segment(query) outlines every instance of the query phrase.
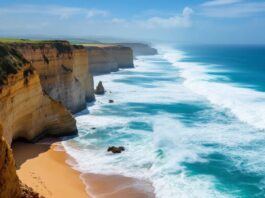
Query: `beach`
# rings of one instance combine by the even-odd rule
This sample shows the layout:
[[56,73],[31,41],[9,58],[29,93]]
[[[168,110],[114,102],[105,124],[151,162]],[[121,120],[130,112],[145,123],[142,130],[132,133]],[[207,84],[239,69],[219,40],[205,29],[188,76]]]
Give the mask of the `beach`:
[[[69,198],[76,197],[80,198],[93,197],[106,197],[110,198],[125,197],[131,198],[140,197],[154,197],[151,186],[149,183],[131,178],[118,175],[111,175],[83,174],[81,177],[81,173],[71,168],[72,167],[65,162],[68,160],[74,161],[67,154],[60,145],[60,141],[53,139],[46,139],[34,144],[20,142],[16,142],[12,145],[16,163],[17,173],[21,181],[32,188],[41,195],[47,198],[62,198],[60,197]],[[90,185],[87,188],[83,182]]]
[[14,143],[13,148],[17,169],[17,173],[21,181],[27,185],[32,187],[35,191],[39,193],[45,197],[61,197],[68,198],[75,197],[86,198],[87,194],[85,190],[85,186],[80,179],[79,172],[72,169],[64,162],[67,160],[67,156],[65,152],[55,151],[54,149],[56,146],[54,141],[52,144],[52,141],[46,142],[43,141],[35,144],[16,142],[18,143]]

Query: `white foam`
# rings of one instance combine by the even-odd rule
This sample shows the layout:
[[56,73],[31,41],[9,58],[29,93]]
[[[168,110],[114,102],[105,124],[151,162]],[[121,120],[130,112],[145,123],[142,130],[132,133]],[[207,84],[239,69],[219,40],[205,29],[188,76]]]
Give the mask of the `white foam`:
[[259,129],[265,129],[265,93],[261,92],[248,88],[239,87],[239,85],[228,83],[220,83],[212,81],[216,79],[216,77],[207,74],[212,71],[218,72],[222,71],[210,66],[202,65],[198,63],[180,62],[185,56],[183,52],[168,48],[163,48],[162,51],[165,55],[164,54],[164,58],[171,62],[175,66],[181,70],[180,74],[185,80],[183,84],[185,86],[192,91],[207,98],[211,103],[222,106],[223,108],[227,108],[242,121],[247,123]]
[[[243,124],[236,119],[227,124],[212,122],[194,126],[188,126],[171,118],[172,114],[160,112],[155,116],[142,114],[138,116],[106,115],[102,112],[105,105],[123,105],[127,103],[154,103],[164,104],[188,102],[204,102],[206,98],[213,103],[229,109],[233,112],[234,104],[230,108],[225,106],[220,99],[222,94],[226,94],[225,103],[229,103],[234,96],[238,96],[247,89],[228,84],[218,86],[213,82],[208,81],[214,79],[206,73],[214,67],[204,67],[195,63],[186,65],[180,61],[185,54],[171,49],[163,49],[164,58],[174,64],[181,72],[166,73],[160,64],[163,60],[161,55],[155,57],[141,58],[137,60],[133,75],[127,74],[127,70],[122,71],[108,75],[99,76],[95,77],[95,82],[102,81],[107,91],[106,95],[98,97],[95,105],[88,108],[90,113],[76,116],[80,136],[74,140],[63,142],[66,151],[76,160],[76,164],[72,164],[75,168],[84,173],[89,172],[103,174],[121,174],[126,176],[149,180],[153,183],[157,198],[186,197],[230,197],[230,193],[220,192],[214,187],[218,181],[212,176],[201,175],[191,176],[183,166],[182,162],[205,162],[206,159],[200,156],[206,156],[214,152],[218,152],[245,160],[245,167],[238,163],[238,168],[245,168],[252,171],[265,171],[260,164],[265,163],[265,158],[260,157],[258,164],[252,163],[258,155],[262,156],[264,152],[260,147],[260,151],[254,154],[252,150],[241,152],[240,146],[247,145],[251,142],[265,139],[265,134],[254,130],[250,126]],[[94,138],[82,138],[89,133],[93,134],[98,132],[90,128],[94,127],[102,129],[117,126],[122,127],[113,133],[107,133],[115,139],[127,133],[137,137],[136,141],[129,139],[122,139],[122,143],[127,150],[120,155],[110,155],[106,151],[108,145],[96,145],[102,140]],[[127,84],[116,81],[131,77],[145,77],[141,72],[165,73],[168,78],[179,78],[179,74],[185,80],[177,83],[159,81],[152,83],[153,87],[144,87],[133,84]],[[153,132],[149,133],[145,131],[133,130],[128,127],[128,123],[132,121],[138,122],[145,121],[153,127]],[[205,143],[224,145],[217,150],[211,147],[204,147]],[[240,101],[246,105],[251,99],[246,96],[251,93],[247,92],[243,96],[244,100]],[[158,149],[162,149],[164,153],[163,157],[157,155]],[[108,99],[113,99],[115,104],[108,104]],[[222,88],[229,91],[224,93],[218,90]],[[254,91],[251,97],[255,98],[258,94]],[[124,111],[130,111],[128,105]],[[216,120],[218,115],[213,115]]]

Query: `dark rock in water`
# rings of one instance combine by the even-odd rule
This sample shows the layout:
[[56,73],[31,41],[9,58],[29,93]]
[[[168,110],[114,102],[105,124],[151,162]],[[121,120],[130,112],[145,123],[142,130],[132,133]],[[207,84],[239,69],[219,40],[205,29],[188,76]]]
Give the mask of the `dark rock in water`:
[[111,100],[110,98],[109,103],[114,103],[114,100]]
[[110,152],[114,153],[115,154],[120,153],[126,150],[125,149],[123,146],[118,147],[112,146],[110,147],[109,147],[107,151]]
[[97,128],[95,127],[90,128],[93,130],[94,130]]
[[95,92],[95,94],[99,95],[103,95],[105,92],[105,91],[102,81],[100,81],[97,86]]

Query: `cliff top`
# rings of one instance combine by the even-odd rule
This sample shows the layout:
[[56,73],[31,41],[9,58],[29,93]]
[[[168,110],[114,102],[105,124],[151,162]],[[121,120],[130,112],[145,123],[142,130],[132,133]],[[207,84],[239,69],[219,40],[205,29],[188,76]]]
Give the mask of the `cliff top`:
[[12,74],[16,74],[19,69],[23,67],[24,64],[28,63],[28,62],[18,51],[11,47],[5,44],[1,43],[0,44],[0,86],[3,85],[8,75]]
[[118,45],[110,44],[96,43],[82,43],[84,44],[80,44],[86,47],[113,47]]
[[85,48],[81,45],[71,45],[69,41],[63,40],[35,40],[25,39],[7,38],[0,38],[0,43],[3,43],[11,45],[14,47],[18,47],[16,46],[22,47],[31,46],[34,48],[42,48],[48,45],[50,45],[58,50],[59,53],[64,53],[71,52],[73,47],[75,49],[80,49]]
[[20,43],[33,44],[40,44],[49,43],[62,42],[66,43],[65,42],[69,43],[68,41],[64,40],[40,40],[26,39],[10,38],[0,38],[0,42],[3,43],[18,43],[22,44]]
[[112,49],[110,48],[115,49],[132,49],[130,48],[129,47],[115,44],[102,44],[94,43],[96,44],[92,43],[85,43],[80,45],[84,46],[87,49],[91,50],[99,48],[106,49]]

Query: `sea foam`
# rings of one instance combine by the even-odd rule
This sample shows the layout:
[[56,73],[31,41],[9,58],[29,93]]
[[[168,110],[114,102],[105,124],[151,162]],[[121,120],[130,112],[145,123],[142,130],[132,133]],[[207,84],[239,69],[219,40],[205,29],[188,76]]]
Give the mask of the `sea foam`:
[[[221,184],[214,175],[196,174],[192,176],[191,171],[182,163],[207,163],[209,159],[205,157],[215,153],[220,153],[229,158],[237,170],[248,172],[254,172],[265,173],[263,152],[265,152],[265,147],[259,144],[253,146],[252,142],[258,142],[265,139],[265,134],[255,129],[252,125],[258,128],[262,128],[263,117],[257,120],[253,119],[264,111],[263,100],[263,93],[231,84],[215,82],[215,77],[208,74],[209,71],[216,71],[215,67],[202,65],[195,63],[186,63],[181,61],[185,54],[171,48],[160,48],[161,55],[146,57],[139,57],[135,64],[136,68],[132,70],[123,70],[113,74],[95,77],[95,82],[102,81],[107,91],[105,96],[98,96],[96,102],[85,111],[76,116],[80,136],[72,140],[63,142],[65,149],[75,160],[74,168],[84,173],[117,174],[150,181],[153,184],[157,198],[188,197],[234,197],[231,189],[221,191],[215,187]],[[154,108],[158,105],[189,104],[194,108],[201,105],[208,106],[204,110],[195,115],[208,121],[195,121],[190,125],[181,120],[186,116],[173,111],[167,111],[159,109],[153,112],[148,112],[149,109],[140,109],[150,105]],[[125,146],[126,151],[119,155],[113,155],[105,151],[109,145]],[[134,122],[147,124],[150,130],[134,129],[129,126]],[[253,105],[257,105],[252,112],[240,107],[246,107]],[[147,76],[160,79],[156,81],[144,81]],[[108,99],[114,99],[113,105],[108,103]],[[191,119],[192,113],[187,113],[187,119]],[[172,80],[168,81],[160,78],[161,76]],[[131,78],[133,81],[124,81]],[[238,114],[243,112],[243,116]]]
[[207,99],[214,104],[228,109],[242,121],[254,126],[259,129],[265,129],[265,93],[261,92],[248,88],[241,87],[237,84],[218,82],[217,77],[209,75],[210,72],[221,72],[223,71],[211,65],[202,65],[201,63],[191,62],[183,62],[182,60],[186,57],[184,52],[171,48],[167,47],[163,47],[159,49],[163,55],[164,53],[164,58],[170,62],[175,66],[180,69],[180,76],[186,80],[182,84],[195,93],[203,96]]

